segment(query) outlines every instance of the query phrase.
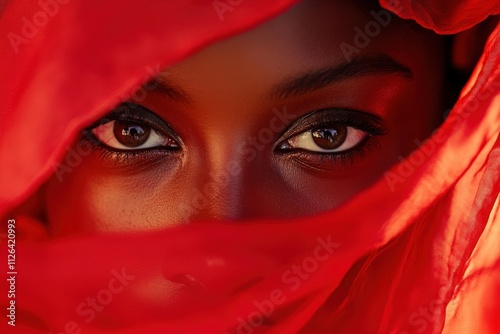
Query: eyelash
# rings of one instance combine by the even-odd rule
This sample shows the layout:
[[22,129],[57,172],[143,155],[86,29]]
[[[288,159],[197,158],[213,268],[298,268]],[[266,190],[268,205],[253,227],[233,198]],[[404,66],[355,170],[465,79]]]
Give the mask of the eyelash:
[[[373,136],[377,136],[385,134],[387,130],[384,124],[376,117],[360,111],[348,110],[325,109],[310,113],[294,121],[290,127],[281,136],[281,138],[278,142],[285,140],[305,131],[309,131],[314,129],[327,127],[333,125],[340,125],[352,127],[366,132]],[[294,126],[294,124],[299,124],[298,126]]]
[[151,148],[134,151],[135,150],[114,150],[111,148],[106,147],[99,143],[96,143],[94,139],[90,139],[85,136],[81,138],[91,144],[93,150],[98,154],[98,158],[105,167],[116,168],[121,168],[134,167],[134,172],[139,172],[142,168],[146,169],[151,167],[157,163],[161,163],[166,158],[176,153],[176,151],[165,149],[155,148]]
[[[355,148],[351,149],[347,151],[334,153],[324,153],[318,152],[313,154],[309,152],[302,150],[298,150],[289,153],[289,157],[301,163],[305,164],[309,167],[312,167],[303,162],[305,160],[310,160],[311,156],[318,160],[316,163],[318,165],[325,164],[323,163],[328,162],[336,166],[347,167],[354,164],[356,159],[362,158],[368,154],[371,150],[375,149],[378,145],[376,141],[370,139],[370,135],[366,140],[361,143]],[[319,170],[320,168],[314,168]]]
[[91,144],[94,150],[99,153],[99,159],[107,165],[114,168],[119,167],[126,167],[132,165],[139,168],[142,164],[146,167],[150,167],[156,162],[160,163],[162,159],[180,151],[176,149],[171,149],[164,147],[156,147],[134,150],[120,150],[109,147],[99,141],[91,131],[98,126],[114,120],[127,120],[136,122],[147,126],[157,131],[164,133],[173,138],[178,142],[181,143],[180,139],[173,132],[160,118],[151,112],[145,110],[141,106],[130,104],[123,104],[126,106],[128,105],[135,109],[139,109],[139,112],[133,113],[123,113],[114,111],[85,129],[82,134],[82,139]]
[[[352,110],[324,109],[307,114],[292,122],[291,126],[283,132],[274,148],[274,152],[279,155],[286,155],[298,161],[311,160],[311,157],[318,160],[320,164],[325,161],[342,166],[352,165],[356,158],[363,158],[371,149],[375,148],[377,142],[371,137],[385,134],[387,130],[378,117],[363,112]],[[84,130],[82,138],[91,144],[95,150],[99,152],[99,157],[102,162],[113,167],[124,167],[132,165],[136,167],[143,165],[148,166],[161,161],[162,159],[182,150],[182,148],[176,150],[163,147],[156,147],[134,150],[120,150],[109,147],[100,142],[91,131],[96,127],[110,121],[117,120],[129,120],[148,126],[173,138],[180,144],[180,139],[166,123],[157,116],[143,107],[131,105],[139,111],[132,113],[113,112]],[[283,150],[278,148],[281,143],[301,133],[315,129],[324,128],[334,125],[339,125],[351,127],[368,133],[368,137],[355,147],[343,152],[313,152],[301,149]]]
[[[388,130],[381,120],[377,116],[354,110],[325,109],[310,113],[296,120],[292,123],[291,127],[284,131],[277,143],[277,145],[274,150],[278,155],[285,155],[303,164],[312,157],[319,161],[318,165],[327,162],[343,167],[354,164],[356,158],[362,158],[369,152],[378,146],[378,142],[373,137],[386,134]],[[354,147],[346,151],[340,152],[312,152],[301,149],[282,150],[278,147],[284,142],[301,133],[321,128],[326,128],[333,125],[337,126],[339,125],[351,127],[368,133],[367,138]],[[299,126],[294,127],[295,124],[299,124]]]

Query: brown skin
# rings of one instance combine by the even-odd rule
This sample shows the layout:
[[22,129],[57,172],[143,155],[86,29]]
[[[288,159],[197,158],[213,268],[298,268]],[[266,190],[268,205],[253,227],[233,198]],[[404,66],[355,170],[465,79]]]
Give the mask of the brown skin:
[[[364,29],[367,22],[375,20],[368,12],[376,6],[339,1],[305,1],[278,17],[248,32],[215,44],[169,68],[157,79],[164,85],[170,85],[187,96],[182,98],[157,86],[134,100],[163,119],[177,135],[178,150],[169,153],[165,148],[143,151],[133,157],[119,159],[107,150],[93,146],[93,152],[84,158],[82,163],[70,173],[64,174],[62,183],[55,176],[48,182],[46,190],[46,207],[51,236],[85,232],[119,232],[162,229],[195,220],[218,219],[287,218],[314,214],[337,207],[379,179],[390,166],[417,147],[414,140],[423,140],[438,126],[444,109],[441,104],[443,51],[441,38],[408,22],[392,18],[392,22],[352,57],[378,58],[382,52],[412,71],[412,78],[396,71],[373,70],[332,82],[324,87],[286,97],[273,95],[277,86],[305,74],[345,64],[346,59],[339,45],[344,42],[354,46],[355,26]],[[340,158],[316,153],[279,150],[280,144],[289,139],[281,137],[288,127],[301,124],[299,118],[314,111],[333,108],[329,115],[345,109],[376,115],[384,125],[385,133],[371,136],[350,151],[349,157]],[[325,129],[342,126],[331,122],[318,128]],[[276,109],[282,116],[281,120],[276,117]]]

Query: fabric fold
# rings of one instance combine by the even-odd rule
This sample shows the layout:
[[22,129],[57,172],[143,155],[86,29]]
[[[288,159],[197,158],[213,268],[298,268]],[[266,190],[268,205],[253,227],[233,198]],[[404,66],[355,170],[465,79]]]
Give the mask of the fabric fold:
[[[497,319],[500,269],[499,229],[500,97],[500,26],[496,27],[472,76],[444,124],[404,160],[389,169],[379,181],[336,210],[305,218],[285,220],[263,220],[241,225],[211,222],[199,223],[173,230],[125,235],[92,235],[48,240],[41,230],[33,240],[19,241],[17,289],[18,325],[15,329],[2,322],[2,332],[43,333],[81,330],[86,333],[302,333],[342,332],[413,333],[496,332],[500,327]],[[0,18],[0,34],[9,37],[1,40],[0,93],[0,160],[5,162],[0,175],[0,217],[31,195],[51,173],[80,129],[165,68],[209,44],[244,31],[283,12],[296,2],[287,0],[242,2],[234,11],[216,11],[212,2],[194,1],[180,3],[153,1],[146,7],[137,0],[117,5],[111,1],[101,1],[97,12],[94,4],[84,0],[56,1],[58,12],[42,28],[24,23],[43,9],[38,3],[10,2]],[[381,5],[432,30],[446,34],[461,31],[500,11],[496,1],[403,1],[399,3],[382,0]],[[27,224],[39,224],[31,217],[15,216],[20,236]],[[180,299],[168,301],[164,297],[175,290]],[[112,13],[117,19],[110,28],[108,17]],[[196,294],[184,291],[184,286],[195,287]],[[7,248],[2,240],[2,254],[7,258]],[[0,285],[1,291],[8,291],[5,279]],[[27,38],[22,29],[34,34]],[[126,56],[132,50],[141,54]],[[0,306],[7,307],[2,297]]]

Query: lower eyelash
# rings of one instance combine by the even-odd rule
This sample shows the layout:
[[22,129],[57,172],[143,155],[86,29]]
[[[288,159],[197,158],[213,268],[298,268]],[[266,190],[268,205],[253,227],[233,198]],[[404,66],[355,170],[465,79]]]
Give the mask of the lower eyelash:
[[[328,163],[333,164],[337,167],[343,168],[351,166],[355,163],[356,159],[362,159],[373,150],[379,147],[378,141],[374,140],[373,136],[368,136],[366,140],[356,147],[345,152],[333,153],[324,153],[312,152],[300,149],[288,152],[284,152],[279,154],[287,155],[301,163],[309,166],[315,168],[306,162],[312,160],[311,157],[317,160],[312,164],[316,165],[320,165]],[[317,169],[322,169],[318,167]]]
[[94,151],[98,153],[98,157],[104,167],[117,168],[125,168],[133,166],[136,173],[144,169],[148,169],[162,162],[167,157],[180,151],[178,150],[163,148],[155,148],[139,150],[121,151],[109,149],[110,148],[104,146],[98,141],[91,139],[93,138],[82,137],[81,139],[91,144]]

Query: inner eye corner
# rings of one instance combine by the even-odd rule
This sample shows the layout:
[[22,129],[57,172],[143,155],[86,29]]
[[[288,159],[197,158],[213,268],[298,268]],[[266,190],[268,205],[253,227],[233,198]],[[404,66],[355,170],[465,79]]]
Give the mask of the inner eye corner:
[[[283,140],[279,142],[275,146],[272,151],[277,154],[283,154],[294,150],[293,149],[288,143],[287,140]],[[284,145],[288,145],[288,147],[283,147]]]

